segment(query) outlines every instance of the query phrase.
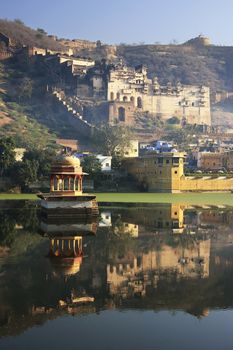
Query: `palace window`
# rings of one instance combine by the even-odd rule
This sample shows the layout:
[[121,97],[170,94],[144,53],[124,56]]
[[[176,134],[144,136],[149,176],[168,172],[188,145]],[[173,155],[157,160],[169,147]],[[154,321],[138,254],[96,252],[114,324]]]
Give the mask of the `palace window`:
[[161,157],[159,158],[158,159],[158,164],[163,164],[163,158]]
[[179,164],[179,158],[173,158],[172,161],[173,164]]
[[142,108],[142,101],[141,97],[138,97],[137,100],[137,106],[138,108]]
[[118,115],[119,121],[123,121],[124,123],[125,119],[125,108],[121,107],[119,107],[118,110]]

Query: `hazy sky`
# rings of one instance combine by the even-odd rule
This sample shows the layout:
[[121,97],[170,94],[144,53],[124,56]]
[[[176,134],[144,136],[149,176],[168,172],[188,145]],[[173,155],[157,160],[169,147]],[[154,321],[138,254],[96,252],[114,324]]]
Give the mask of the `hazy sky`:
[[100,40],[106,43],[134,43],[138,42],[153,43],[157,42],[166,43],[176,40],[181,43],[200,34],[203,34],[210,37],[212,42],[216,44],[227,45],[233,45],[233,0],[160,0],[117,0],[113,1],[109,0],[0,0],[0,17],[10,19],[20,18],[25,24],[34,28],[43,28],[50,34],[55,34],[59,36],[72,39],[77,38],[93,40]]

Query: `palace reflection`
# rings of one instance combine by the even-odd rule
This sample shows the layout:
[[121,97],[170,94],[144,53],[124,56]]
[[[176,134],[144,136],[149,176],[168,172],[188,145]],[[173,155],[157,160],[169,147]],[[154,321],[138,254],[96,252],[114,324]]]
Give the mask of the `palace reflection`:
[[100,214],[99,222],[91,220],[82,221],[72,220],[40,221],[35,214],[35,208],[18,212],[13,210],[1,212],[1,249],[0,270],[1,274],[0,289],[0,331],[2,335],[16,334],[46,320],[62,316],[66,313],[74,315],[95,313],[108,308],[126,309],[130,308],[156,310],[164,309],[169,310],[181,309],[198,317],[208,316],[208,311],[217,308],[233,307],[233,283],[231,278],[233,271],[233,232],[232,228],[233,208],[200,207],[196,208],[180,204],[163,204],[144,208],[127,208],[103,209]]

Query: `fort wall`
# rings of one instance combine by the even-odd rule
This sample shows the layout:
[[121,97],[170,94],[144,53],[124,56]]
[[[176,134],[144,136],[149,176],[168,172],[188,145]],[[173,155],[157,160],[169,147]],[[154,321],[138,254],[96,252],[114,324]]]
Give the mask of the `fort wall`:
[[191,191],[189,192],[231,191],[233,190],[233,177],[219,176],[214,175],[208,176],[184,176],[184,154],[177,152],[172,153],[166,152],[168,153],[162,153],[151,156],[126,159],[124,162],[124,166],[127,172],[135,177],[144,189],[153,192],[168,192],[173,193],[186,192]]

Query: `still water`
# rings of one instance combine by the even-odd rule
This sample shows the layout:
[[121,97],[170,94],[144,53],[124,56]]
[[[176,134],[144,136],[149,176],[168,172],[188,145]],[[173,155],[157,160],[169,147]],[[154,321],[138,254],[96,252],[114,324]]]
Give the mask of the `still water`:
[[43,349],[126,349],[233,349],[233,343],[233,208],[209,206],[199,207],[177,204],[159,204],[144,208],[102,208],[99,219],[95,221],[65,220],[47,221],[41,217],[39,209],[33,204],[25,203],[24,207],[16,208],[14,204],[1,205],[0,214],[0,349],[8,350]]

